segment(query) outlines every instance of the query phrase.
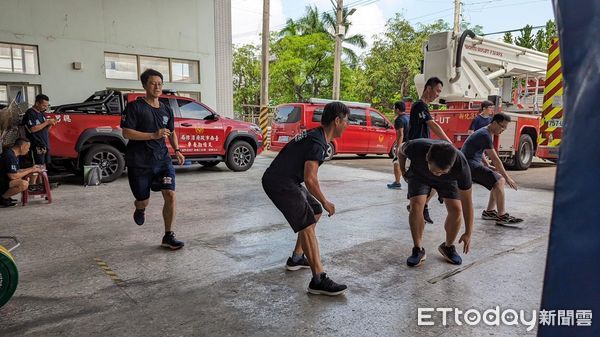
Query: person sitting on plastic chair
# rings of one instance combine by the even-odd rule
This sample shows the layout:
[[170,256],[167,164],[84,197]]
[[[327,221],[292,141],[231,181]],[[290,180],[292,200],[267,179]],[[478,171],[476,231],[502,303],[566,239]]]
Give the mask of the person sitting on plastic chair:
[[20,169],[18,157],[26,155],[29,151],[31,145],[28,139],[19,138],[12,147],[5,150],[0,157],[0,196],[1,194],[0,206],[5,207],[16,206],[17,200],[11,198],[11,196],[16,195],[28,189],[29,184],[28,180],[23,179],[27,176],[33,173],[40,173],[44,170],[35,164],[32,168]]

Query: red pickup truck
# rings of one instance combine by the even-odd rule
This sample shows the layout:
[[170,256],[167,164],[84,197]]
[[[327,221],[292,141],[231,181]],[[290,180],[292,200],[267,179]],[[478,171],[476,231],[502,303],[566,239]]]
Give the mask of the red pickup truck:
[[[54,107],[47,117],[57,119],[58,123],[50,129],[50,152],[53,164],[67,167],[73,170],[79,170],[85,165],[98,165],[102,172],[102,182],[111,182],[122,175],[125,167],[124,154],[127,141],[123,136],[120,126],[121,114],[127,103],[143,97],[144,93],[122,93],[111,90],[104,90],[95,93],[83,102]],[[253,124],[222,117],[205,105],[192,99],[166,92],[160,98],[161,102],[171,107],[175,117],[175,130],[178,136],[180,149],[185,156],[188,164],[196,162],[204,166],[214,166],[224,161],[229,169],[236,171],[245,171],[252,166],[256,155],[263,151],[263,139],[259,127]],[[167,142],[171,155],[175,158],[169,142]]]

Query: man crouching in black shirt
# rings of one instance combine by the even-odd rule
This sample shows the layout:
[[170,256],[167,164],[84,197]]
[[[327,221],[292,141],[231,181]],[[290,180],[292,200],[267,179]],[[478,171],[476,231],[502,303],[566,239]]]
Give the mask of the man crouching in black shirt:
[[[298,135],[285,146],[273,161],[262,177],[262,184],[265,191],[268,196],[285,217],[298,237],[293,256],[288,259],[286,267],[289,271],[304,268],[311,268],[313,276],[307,289],[308,293],[328,295],[332,296],[342,294],[347,289],[346,285],[337,284],[327,276],[321,263],[318,241],[316,235],[315,228],[324,208],[330,217],[335,214],[335,205],[326,199],[321,191],[317,175],[319,167],[324,161],[328,143],[334,139],[340,137],[348,125],[349,108],[341,102],[332,102],[324,106],[321,122],[321,126]],[[302,186],[303,181],[307,187]]]
[[[438,248],[439,251],[448,262],[457,265],[461,264],[462,260],[456,251],[454,244],[460,230],[462,217],[465,222],[465,232],[460,238],[459,243],[464,243],[463,253],[468,253],[473,226],[473,213],[471,172],[465,156],[448,142],[440,140],[433,140],[424,138],[405,142],[399,155],[400,170],[408,183],[408,197],[410,201],[410,207],[409,222],[414,245],[411,256],[407,260],[407,265],[412,267],[420,265],[426,258],[425,250],[422,245],[422,239],[425,223],[423,212],[427,197],[432,189],[436,189],[439,195],[443,200],[448,212],[445,223],[446,239]],[[410,159],[410,169],[406,170],[406,159]]]

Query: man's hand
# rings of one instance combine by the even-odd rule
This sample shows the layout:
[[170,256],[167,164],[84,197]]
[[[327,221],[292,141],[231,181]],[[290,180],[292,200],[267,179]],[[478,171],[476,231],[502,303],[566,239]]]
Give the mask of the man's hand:
[[329,218],[335,214],[335,205],[332,203],[328,201],[327,200],[324,204],[323,202],[323,207],[328,213]]
[[519,189],[517,184],[511,177],[507,177],[506,181],[509,186],[515,190]]
[[165,137],[167,137],[171,135],[171,131],[169,129],[165,128],[161,128],[153,134],[153,139],[159,139]]
[[470,243],[470,234],[465,233],[460,237],[459,241],[459,245],[460,243],[464,243],[463,251],[466,255],[469,251]]
[[182,151],[177,151],[175,152],[176,154],[177,160],[179,165],[183,165],[185,161],[185,156],[180,152]]
[[56,125],[57,124],[57,120],[54,118],[51,118],[47,119],[48,124],[52,126]]

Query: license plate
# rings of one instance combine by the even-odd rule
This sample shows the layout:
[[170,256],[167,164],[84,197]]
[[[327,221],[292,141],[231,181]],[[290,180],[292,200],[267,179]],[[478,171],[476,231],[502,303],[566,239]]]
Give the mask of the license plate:
[[286,144],[289,140],[289,136],[279,136],[278,141],[281,142],[286,142]]

